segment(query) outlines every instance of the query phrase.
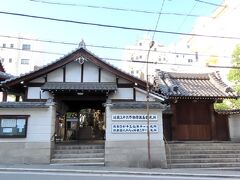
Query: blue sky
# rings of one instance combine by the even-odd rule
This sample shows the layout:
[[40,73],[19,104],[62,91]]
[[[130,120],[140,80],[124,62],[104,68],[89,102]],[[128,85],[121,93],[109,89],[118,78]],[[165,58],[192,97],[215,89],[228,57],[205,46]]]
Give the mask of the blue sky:
[[[59,22],[22,17],[0,14],[1,26],[0,35],[7,35],[11,33],[22,33],[33,34],[39,39],[73,42],[78,43],[83,38],[86,44],[125,47],[134,43],[143,36],[146,32],[115,29],[84,25]],[[141,28],[150,29],[155,29],[158,14],[153,14],[139,13],[127,11],[119,11],[74,6],[52,5],[46,3],[34,2],[30,0],[12,0],[4,1],[2,0],[0,4],[0,11],[4,11],[38,16],[42,16],[63,19],[103,24]],[[49,2],[72,3],[86,5],[103,6],[121,8],[155,11],[160,11],[163,0],[44,0]],[[196,14],[202,16],[209,16],[218,7],[193,0],[165,0],[162,12],[167,12],[189,14]],[[188,16],[161,15],[157,30],[180,32],[190,32],[196,19],[192,17]],[[90,48],[90,50],[100,57],[121,58],[122,51],[116,50],[97,48]],[[177,42],[179,39],[179,35],[156,33],[155,40],[164,45],[168,45]],[[74,46],[58,45],[54,44],[44,43],[45,50],[57,52],[65,54],[77,47]],[[204,0],[212,3],[221,4],[224,0]],[[54,60],[56,56],[46,57]]]

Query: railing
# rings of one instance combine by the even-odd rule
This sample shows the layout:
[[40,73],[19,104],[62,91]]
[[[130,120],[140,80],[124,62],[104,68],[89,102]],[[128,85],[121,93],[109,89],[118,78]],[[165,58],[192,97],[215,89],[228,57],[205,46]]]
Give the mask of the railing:
[[167,150],[166,156],[167,155],[166,157],[167,161],[167,167],[170,168],[171,168],[172,160],[171,153],[171,149],[164,135],[163,137],[165,144],[165,148],[166,146],[165,150]]

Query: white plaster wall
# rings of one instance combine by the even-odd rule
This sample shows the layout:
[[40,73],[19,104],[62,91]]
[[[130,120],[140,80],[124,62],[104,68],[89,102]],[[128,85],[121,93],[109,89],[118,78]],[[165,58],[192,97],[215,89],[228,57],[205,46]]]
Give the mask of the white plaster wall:
[[[146,92],[143,92],[143,90],[140,91],[140,89],[139,91],[137,87],[136,89],[136,101],[146,101],[147,100],[146,97]],[[155,99],[150,96],[149,101],[155,101]]]
[[107,71],[103,70],[101,70],[101,82],[116,82],[116,76],[113,74]]
[[37,78],[29,82],[32,83],[44,83],[45,81],[46,80],[42,77],[38,78]]
[[118,82],[121,83],[126,84],[131,83],[131,82],[121,78],[119,78]]
[[31,115],[28,119],[27,132],[27,137],[25,138],[0,138],[0,142],[48,142],[50,145],[51,139],[51,138],[54,132],[55,112],[55,106],[51,106],[48,108],[33,108],[29,109],[23,108],[1,108],[0,111],[0,115]]
[[97,66],[92,63],[86,62],[84,64],[83,82],[98,82],[99,70]]
[[240,141],[240,114],[236,114],[234,115],[230,115],[229,118],[229,127],[230,139],[233,141]]
[[52,95],[48,92],[44,91],[44,92],[39,88],[41,87],[28,87],[28,90],[27,99],[40,99],[40,92],[41,94],[41,99],[47,99],[52,97]]
[[133,88],[118,88],[116,92],[110,96],[108,97],[111,99],[131,99],[135,98],[133,96]]
[[66,82],[81,82],[81,65],[77,62],[72,62],[66,66],[65,78]]
[[[116,121],[112,121],[112,115],[117,114],[147,114],[146,109],[111,109],[110,107],[106,107],[106,141],[132,141],[143,140],[147,140],[147,133],[122,133],[116,134],[118,133],[112,133],[112,125],[120,123],[121,124],[147,124],[147,121]],[[156,121],[151,121],[150,124],[158,124],[158,133],[151,133],[150,138],[152,140],[163,140],[163,134],[162,115],[162,110],[158,109],[153,109],[151,110],[150,111],[150,115],[152,114],[157,115],[158,120]]]
[[47,81],[50,82],[63,82],[63,69],[61,68],[59,69],[58,69],[52,72],[47,75]]

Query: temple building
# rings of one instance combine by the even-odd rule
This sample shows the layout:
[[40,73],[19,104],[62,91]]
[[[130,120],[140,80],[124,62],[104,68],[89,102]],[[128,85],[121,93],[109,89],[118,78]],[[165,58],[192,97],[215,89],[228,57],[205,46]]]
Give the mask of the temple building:
[[[235,140],[239,138],[239,134],[234,134],[235,130],[227,116],[217,113],[213,108],[213,103],[228,98],[238,98],[231,88],[223,83],[217,73],[203,74],[189,74],[165,72],[158,70],[153,84],[135,77],[117,68],[98,57],[82,46],[63,57],[39,69],[17,77],[9,76],[1,80],[1,89],[3,96],[0,106],[0,163],[56,164],[81,165],[97,165],[131,167],[156,167],[165,168],[175,161],[169,161],[170,144],[185,142],[207,142],[213,144],[213,141],[231,141],[233,133]],[[9,96],[15,96],[15,101],[9,101]]]

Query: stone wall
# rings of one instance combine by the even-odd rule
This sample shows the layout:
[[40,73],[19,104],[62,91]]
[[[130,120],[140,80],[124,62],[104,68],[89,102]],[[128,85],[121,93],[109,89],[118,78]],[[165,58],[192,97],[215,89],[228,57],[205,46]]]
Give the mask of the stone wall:
[[35,164],[50,163],[51,149],[51,138],[54,132],[55,112],[55,105],[50,105],[49,107],[41,108],[28,108],[30,109],[22,108],[0,108],[0,115],[29,115],[28,121],[27,134],[26,138],[0,138],[0,163],[7,164],[14,164],[18,163]]

